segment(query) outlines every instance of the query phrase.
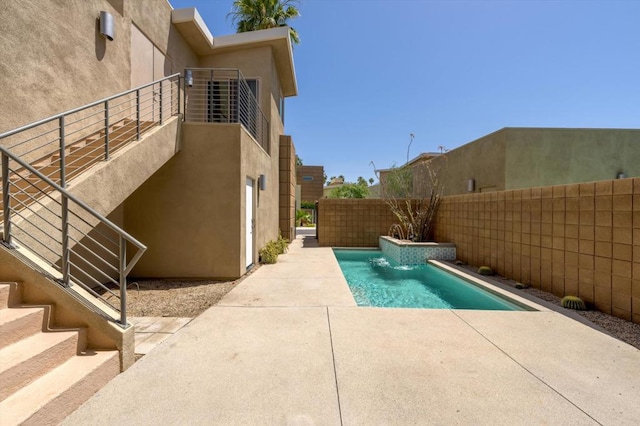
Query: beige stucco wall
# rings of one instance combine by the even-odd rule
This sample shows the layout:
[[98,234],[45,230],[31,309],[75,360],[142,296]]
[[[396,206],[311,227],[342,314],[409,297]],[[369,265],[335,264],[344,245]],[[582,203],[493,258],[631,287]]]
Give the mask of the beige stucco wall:
[[618,172],[623,172],[629,177],[640,176],[640,130],[608,129],[529,129],[508,128],[504,130],[507,142],[505,157],[505,175],[506,189],[516,189],[540,186],[585,182],[614,179]]
[[[258,261],[257,251],[272,239],[276,239],[278,235],[279,225],[280,142],[280,137],[284,132],[284,127],[278,111],[278,100],[281,95],[281,89],[271,46],[256,47],[218,53],[201,58],[201,67],[228,68],[238,68],[246,79],[259,78],[259,104],[269,123],[269,152],[265,153],[246,132],[242,132],[250,141],[243,142],[242,165],[242,201],[244,210],[244,184],[246,176],[252,176],[256,179],[261,174],[265,174],[267,178],[267,187],[265,191],[258,191],[255,242],[256,252],[253,257]],[[244,233],[244,221],[241,227]]]
[[125,228],[147,244],[148,250],[132,272],[132,276],[157,277],[236,277],[241,272],[238,260],[242,253],[239,239],[241,222],[240,203],[244,182],[241,178],[241,133],[239,125],[185,123],[182,128],[182,150],[137,190],[125,203]]
[[[488,192],[613,179],[621,171],[628,177],[640,176],[640,129],[564,129],[542,128],[504,128],[446,153],[447,168],[444,195],[467,194],[467,181],[472,178],[475,182],[474,192]],[[424,163],[418,162],[413,165],[415,197],[426,193],[424,186],[425,174]],[[388,171],[381,171],[380,176],[382,183]],[[444,160],[437,158],[433,162],[437,163]]]
[[[245,186],[247,177],[254,181],[255,230],[254,235],[254,262],[258,261],[258,251],[268,240],[277,238],[279,225],[279,210],[278,159],[273,160],[239,124],[197,123],[184,123],[182,129],[182,150],[126,200],[124,211],[125,229],[148,245],[148,249],[131,275],[147,277],[235,278],[245,274]],[[266,177],[266,190],[259,191],[258,178],[263,173]]]
[[[254,254],[253,263],[258,263],[258,250],[266,245],[267,241],[277,239],[279,228],[279,159],[271,157],[262,149],[248,133],[242,130],[241,159],[241,171],[242,187],[240,191],[241,197],[241,206],[239,213],[241,220],[240,238],[242,254],[241,258],[243,262],[241,272],[244,273],[246,224],[245,217],[245,184],[247,177],[254,180],[253,192],[254,196],[254,219],[255,223],[254,232]],[[266,190],[260,190],[257,180],[262,173],[266,178]],[[278,146],[278,138],[273,142]]]
[[[132,24],[136,25],[166,57],[172,72],[181,71],[186,65],[198,66],[198,58],[171,23],[171,8],[166,0],[146,0],[142,2],[129,0],[115,1],[100,0],[74,1],[7,0],[3,2],[0,17],[0,51],[6,60],[0,61],[0,114],[2,118],[0,133],[129,89],[131,84],[131,70],[130,57]],[[100,35],[98,19],[100,11],[107,11],[113,15],[115,24],[115,37],[113,41],[108,41]]]
[[505,153],[506,141],[504,132],[497,131],[447,153],[447,170],[445,188],[445,195],[467,193],[467,183],[469,179],[475,179],[475,192],[483,192],[490,190],[505,190]]

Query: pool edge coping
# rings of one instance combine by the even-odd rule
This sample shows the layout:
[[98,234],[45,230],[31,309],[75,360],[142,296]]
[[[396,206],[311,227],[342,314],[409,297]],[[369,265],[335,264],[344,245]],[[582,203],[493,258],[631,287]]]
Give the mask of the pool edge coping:
[[477,277],[446,264],[439,260],[428,260],[427,264],[430,264],[469,282],[495,295],[506,299],[530,312],[534,311],[549,312],[552,310],[533,301],[527,299],[519,295],[501,288],[493,283],[487,281]]

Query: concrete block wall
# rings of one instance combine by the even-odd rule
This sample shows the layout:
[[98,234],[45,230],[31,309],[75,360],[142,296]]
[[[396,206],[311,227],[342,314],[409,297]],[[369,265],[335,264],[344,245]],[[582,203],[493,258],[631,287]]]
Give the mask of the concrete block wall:
[[279,227],[282,236],[290,241],[295,238],[295,196],[296,178],[295,149],[291,136],[283,135],[279,138],[280,149],[279,152],[279,168],[280,172],[279,193]]
[[378,239],[380,235],[388,235],[390,226],[397,221],[383,200],[377,199],[332,199],[324,198],[319,200],[317,229],[319,245],[334,247],[378,247]]
[[297,166],[297,184],[301,186],[301,201],[310,201],[312,202],[320,199],[323,197],[324,175],[324,170],[323,166],[311,166],[303,165],[301,166]]
[[[472,265],[488,265],[499,274],[560,296],[577,295],[605,312],[640,324],[640,178],[623,179],[444,197],[437,216],[435,231],[435,241],[455,243],[458,258]],[[383,200],[320,199],[318,231],[320,245],[339,247],[377,247],[379,235],[388,235],[389,227],[396,221]]]
[[577,295],[604,312],[640,323],[640,178],[635,178],[497,192],[445,197],[438,213],[435,235],[437,241],[455,242],[458,258],[473,265],[487,265],[502,275],[558,295]]

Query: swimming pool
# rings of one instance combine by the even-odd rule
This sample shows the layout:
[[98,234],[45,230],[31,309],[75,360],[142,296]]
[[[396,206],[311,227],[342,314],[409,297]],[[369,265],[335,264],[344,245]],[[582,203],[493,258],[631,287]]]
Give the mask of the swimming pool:
[[334,249],[334,253],[350,288],[356,302],[360,306],[447,309],[501,310],[520,311],[528,309],[491,293],[435,266],[426,264],[422,265],[402,266],[384,257],[381,251],[373,250],[354,250]]

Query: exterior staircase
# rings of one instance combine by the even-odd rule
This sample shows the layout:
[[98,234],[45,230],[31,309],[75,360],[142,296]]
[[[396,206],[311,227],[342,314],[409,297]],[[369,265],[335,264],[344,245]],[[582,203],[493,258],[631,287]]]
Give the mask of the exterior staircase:
[[[146,85],[0,134],[1,180],[0,195],[0,426],[20,424],[57,424],[120,372],[134,363],[134,331],[126,316],[126,278],[147,247],[104,216],[120,204],[178,151],[180,82],[178,73]],[[118,185],[117,195],[110,194],[112,185]]]
[[120,372],[119,355],[117,350],[100,350],[86,347],[86,329],[56,329],[53,323],[53,306],[30,306],[21,304],[21,286],[16,283],[0,283],[0,425],[31,424],[57,424]]
[[[100,130],[67,145],[65,149],[65,180],[67,184],[94,165],[105,159],[106,130]],[[14,211],[18,212],[28,207],[52,192],[52,188],[35,174],[24,168],[17,168],[10,179]],[[125,118],[109,126],[109,156],[137,140],[138,130],[141,135],[158,124],[151,121],[141,121],[139,130],[136,121]],[[60,153],[52,153],[30,161],[33,168],[56,183],[61,184]],[[4,212],[0,211],[0,222]]]

